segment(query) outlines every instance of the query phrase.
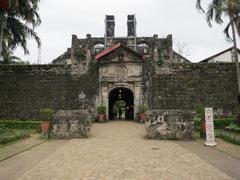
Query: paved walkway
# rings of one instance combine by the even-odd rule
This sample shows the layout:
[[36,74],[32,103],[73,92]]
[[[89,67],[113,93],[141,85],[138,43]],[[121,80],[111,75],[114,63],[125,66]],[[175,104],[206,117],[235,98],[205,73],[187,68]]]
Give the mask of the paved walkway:
[[33,147],[38,145],[46,141],[47,140],[41,139],[39,138],[39,134],[31,134],[31,137],[29,138],[24,139],[2,148],[0,148],[0,161],[2,161],[15,155],[32,148]]
[[[225,179],[231,179],[230,177],[214,167],[180,145],[173,141],[166,141],[150,140],[144,139],[144,127],[142,124],[138,124],[131,122],[110,122],[112,123],[100,124],[94,124],[92,131],[92,137],[85,139],[72,139],[56,151],[27,171],[17,179],[22,180],[61,180],[74,179],[72,180],[86,179],[90,180],[97,179],[104,179],[117,180],[130,179],[155,180],[163,179],[170,180],[174,179],[183,180],[196,179],[211,180],[216,179],[220,180]],[[38,156],[37,152],[35,155]]]
[[52,154],[69,142],[69,140],[49,140],[51,141],[47,141],[42,144],[15,156],[1,162],[0,163],[0,180],[14,180],[21,176],[33,167],[37,165],[43,160],[47,158]]

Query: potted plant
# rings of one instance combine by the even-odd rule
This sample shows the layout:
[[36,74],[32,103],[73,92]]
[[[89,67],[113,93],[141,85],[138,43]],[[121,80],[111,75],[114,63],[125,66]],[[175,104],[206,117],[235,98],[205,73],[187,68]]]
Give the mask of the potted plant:
[[52,115],[53,117],[54,110],[53,110],[49,108],[42,108],[44,109],[40,109],[40,113],[41,127],[43,135],[47,135],[49,131],[50,123],[51,119],[52,121]]
[[145,118],[145,112],[147,111],[147,107],[143,104],[140,104],[138,107],[138,111],[140,118],[140,122],[144,122]]
[[98,116],[99,122],[104,122],[106,110],[106,106],[102,105],[101,105],[97,107]]
[[205,138],[206,137],[206,133],[205,120],[205,114],[204,107],[202,105],[198,105],[196,108],[196,114],[198,119],[199,117],[200,121],[200,136],[201,138]]

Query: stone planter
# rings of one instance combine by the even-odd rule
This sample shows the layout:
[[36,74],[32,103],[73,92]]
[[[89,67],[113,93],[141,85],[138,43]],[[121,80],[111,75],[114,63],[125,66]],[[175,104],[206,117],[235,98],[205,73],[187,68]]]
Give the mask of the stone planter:
[[53,120],[51,126],[52,127],[50,131],[50,137],[54,138],[58,138],[62,139],[67,138],[85,138],[89,136],[89,134],[93,117],[91,115],[87,110],[58,110],[53,116]]
[[145,126],[146,128],[146,136],[151,139],[165,139],[184,140],[189,140],[193,138],[193,119],[194,115],[192,112],[176,110],[151,110],[146,112]]

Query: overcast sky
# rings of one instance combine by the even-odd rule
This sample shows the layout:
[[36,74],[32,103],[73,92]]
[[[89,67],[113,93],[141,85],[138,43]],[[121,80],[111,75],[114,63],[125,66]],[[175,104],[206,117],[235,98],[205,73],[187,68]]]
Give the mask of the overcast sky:
[[[67,48],[71,47],[71,35],[75,34],[79,37],[85,37],[87,33],[95,37],[100,37],[104,36],[104,19],[106,14],[115,15],[115,36],[127,36],[127,14],[136,14],[137,22],[137,36],[151,36],[158,33],[159,37],[165,37],[169,34],[173,35],[174,40],[187,45],[187,49],[191,51],[189,58],[192,62],[196,62],[208,57],[233,45],[227,42],[223,33],[224,25],[220,26],[215,24],[211,29],[206,23],[204,15],[199,13],[195,7],[196,0],[88,0],[84,1],[70,0],[42,0],[39,11],[43,23],[36,29],[42,41],[41,58],[41,64],[49,63],[55,58],[65,52]],[[28,60],[32,63],[36,63],[38,56],[38,50],[35,42],[29,40],[30,55],[24,56],[21,49],[16,49],[15,54],[25,60]],[[240,45],[239,39],[237,44]]]

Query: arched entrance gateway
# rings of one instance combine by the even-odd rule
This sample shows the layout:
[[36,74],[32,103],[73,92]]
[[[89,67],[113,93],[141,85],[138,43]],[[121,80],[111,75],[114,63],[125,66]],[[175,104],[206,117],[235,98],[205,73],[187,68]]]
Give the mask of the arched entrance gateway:
[[132,91],[130,89],[122,87],[118,87],[110,91],[108,99],[109,99],[108,106],[109,104],[108,110],[109,108],[108,117],[109,115],[109,120],[121,119],[132,120],[134,119],[134,95]]
[[131,49],[123,44],[117,43],[111,47],[106,49],[96,56],[96,59],[99,63],[99,96],[98,100],[97,105],[102,105],[106,106],[107,114],[106,120],[121,119],[128,119],[132,120],[136,117],[137,109],[138,105],[143,103],[142,82],[142,56],[135,51]]

